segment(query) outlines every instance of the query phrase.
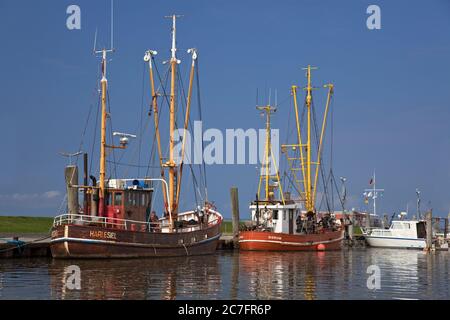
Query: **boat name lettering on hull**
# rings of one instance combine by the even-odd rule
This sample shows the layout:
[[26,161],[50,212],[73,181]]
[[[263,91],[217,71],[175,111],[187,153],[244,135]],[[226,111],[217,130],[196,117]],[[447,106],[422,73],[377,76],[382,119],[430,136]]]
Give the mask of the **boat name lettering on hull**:
[[115,232],[97,231],[90,231],[90,232],[89,236],[92,238],[109,239],[115,240],[117,239],[116,234]]

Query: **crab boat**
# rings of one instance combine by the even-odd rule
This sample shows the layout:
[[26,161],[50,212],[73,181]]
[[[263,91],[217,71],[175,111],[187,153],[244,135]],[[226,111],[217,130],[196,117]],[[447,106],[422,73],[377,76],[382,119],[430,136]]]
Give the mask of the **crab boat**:
[[[108,97],[107,64],[107,54],[115,50],[105,49],[95,52],[101,55],[101,115],[99,181],[91,175],[92,182],[89,186],[89,177],[87,154],[84,154],[84,184],[78,184],[78,168],[75,164],[66,167],[65,175],[67,190],[67,213],[55,217],[51,233],[51,250],[53,258],[130,258],[184,256],[210,254],[215,252],[221,233],[220,229],[223,218],[212,202],[207,201],[206,183],[194,191],[203,197],[192,199],[189,203],[196,202],[193,210],[179,211],[185,148],[184,142],[182,148],[182,158],[177,162],[174,154],[175,144],[174,139],[176,115],[176,110],[185,110],[183,122],[185,131],[190,123],[190,108],[193,82],[197,69],[197,49],[188,49],[191,56],[190,80],[187,100],[178,99],[176,89],[180,84],[176,84],[177,66],[180,62],[176,54],[176,15],[172,15],[172,54],[167,72],[171,74],[170,90],[163,87],[164,91],[171,93],[169,99],[155,89],[153,74],[156,51],[148,49],[143,60],[148,63],[151,87],[151,111],[149,115],[153,114],[155,131],[153,143],[158,150],[160,175],[154,178],[107,179],[107,150],[126,149],[130,138],[134,135],[114,132],[113,136],[120,136],[120,145],[107,144],[107,121],[111,116],[107,106]],[[165,153],[162,149],[158,110],[161,100],[170,111],[168,149]],[[154,210],[155,187],[160,184],[163,213],[160,219]],[[84,194],[83,206],[79,206],[78,193]],[[184,197],[191,196],[186,192]],[[169,153],[168,159],[163,157]],[[187,105],[180,106],[185,101]]]
[[[307,81],[305,105],[307,118],[305,129],[300,120],[297,102],[297,86],[292,86],[292,95],[294,99],[294,109],[296,118],[297,140],[296,144],[283,145],[282,150],[288,161],[292,176],[284,175],[291,188],[299,194],[296,199],[291,198],[291,192],[283,192],[283,187],[275,157],[273,153],[271,141],[271,115],[277,111],[277,107],[269,105],[256,107],[266,117],[266,133],[265,158],[261,170],[256,198],[250,205],[251,217],[251,225],[241,232],[239,236],[240,250],[271,251],[309,251],[340,250],[344,236],[344,228],[335,221],[334,214],[329,210],[318,219],[318,210],[316,206],[319,173],[322,155],[325,130],[330,103],[335,88],[331,83],[325,86],[328,90],[327,102],[323,116],[322,127],[319,138],[316,132],[316,145],[313,150],[312,136],[313,130],[317,127],[312,125],[312,114],[313,114],[311,72],[314,68],[309,65],[306,69]],[[328,201],[327,188],[324,187],[324,199]],[[264,185],[265,195],[261,200],[261,192]],[[315,154],[316,160],[312,160],[314,150],[318,150]],[[306,130],[306,140],[304,136]],[[323,186],[327,182],[323,181]]]

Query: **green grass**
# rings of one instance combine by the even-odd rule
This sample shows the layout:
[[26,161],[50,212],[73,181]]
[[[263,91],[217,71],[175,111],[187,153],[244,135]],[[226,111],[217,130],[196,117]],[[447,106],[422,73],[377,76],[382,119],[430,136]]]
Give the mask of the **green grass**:
[[41,217],[14,217],[0,216],[0,233],[48,233],[53,222],[53,218]]
[[[53,222],[53,218],[39,217],[12,217],[0,216],[0,233],[47,233],[51,227]],[[222,234],[232,234],[232,221],[226,220],[222,222],[221,229]],[[241,220],[240,224],[242,225],[245,223]]]
[[[221,228],[221,232],[225,235],[231,235],[232,233],[232,221],[226,220],[225,219],[222,223]],[[244,221],[240,221],[240,225],[244,225]]]

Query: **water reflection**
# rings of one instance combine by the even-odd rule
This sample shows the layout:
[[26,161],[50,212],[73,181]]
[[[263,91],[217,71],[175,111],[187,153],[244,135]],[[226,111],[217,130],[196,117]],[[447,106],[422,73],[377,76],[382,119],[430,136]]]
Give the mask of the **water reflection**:
[[[221,281],[218,265],[218,256],[201,256],[203,257],[133,260],[112,260],[108,261],[100,260],[52,260],[49,266],[49,272],[51,280],[51,299],[157,299],[168,300],[188,298],[200,298],[215,295],[219,290]],[[82,271],[82,291],[68,290],[66,284],[67,276],[63,269],[70,265],[78,265]]]
[[[185,258],[152,259],[138,260],[75,260],[71,261],[43,259],[0,260],[0,299],[207,299],[362,299],[450,299],[448,284],[450,280],[450,254],[446,252],[437,252],[433,254],[426,254],[420,251],[377,249],[345,249],[334,252],[219,252],[215,255]],[[71,265],[78,265],[81,270],[81,290],[69,290],[66,285],[67,277],[63,270]],[[381,290],[371,290],[367,288],[367,268],[371,265],[379,266],[381,273]]]

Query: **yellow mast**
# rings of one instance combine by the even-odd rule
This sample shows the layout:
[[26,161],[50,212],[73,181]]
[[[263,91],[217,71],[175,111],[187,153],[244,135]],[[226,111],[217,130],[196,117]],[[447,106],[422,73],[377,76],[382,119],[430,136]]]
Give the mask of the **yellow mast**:
[[175,182],[176,176],[175,169],[176,165],[174,159],[174,151],[175,143],[174,139],[175,129],[175,120],[176,90],[175,86],[176,78],[176,67],[180,62],[176,57],[176,21],[177,15],[173,15],[169,17],[172,18],[172,47],[171,51],[172,55],[170,60],[171,70],[171,81],[170,104],[170,127],[169,156],[169,161],[164,165],[169,168],[169,201],[171,205],[172,211],[176,216],[178,209],[178,205],[175,198]]
[[[298,144],[286,145],[281,146],[284,153],[290,146],[295,152],[299,147],[300,157],[289,157],[289,153],[287,156],[291,171],[293,171],[297,182],[300,188],[300,196],[305,195],[302,199],[305,203],[305,208],[307,212],[316,212],[315,204],[316,200],[318,180],[319,171],[321,163],[322,153],[328,114],[330,106],[330,102],[334,92],[334,88],[333,84],[328,84],[323,87],[328,88],[328,95],[322,123],[320,138],[317,153],[317,160],[315,163],[313,160],[312,129],[312,92],[315,88],[312,86],[311,71],[317,69],[309,65],[302,70],[306,70],[307,84],[304,89],[306,92],[306,98],[305,102],[307,110],[306,137],[306,144],[302,143],[302,130],[301,132],[296,92],[297,94],[297,86],[292,86],[292,93],[294,101],[294,105],[297,128],[297,132]],[[302,181],[297,180],[297,172],[301,170],[302,174]],[[295,168],[295,161],[300,160],[301,168]],[[313,172],[312,165],[316,165],[314,176],[314,181],[312,176]]]
[[334,85],[332,84],[328,84],[323,87],[328,88],[328,92],[326,105],[325,110],[322,126],[321,132],[318,152],[317,159],[317,164],[315,174],[314,184],[313,191],[313,203],[315,203],[316,198],[317,186],[319,170],[321,163],[322,150],[325,131],[327,120],[328,112],[330,104],[331,99],[334,92]]
[[107,87],[106,68],[107,64],[106,59],[106,54],[107,52],[104,48],[102,51],[102,63],[101,96],[101,104],[102,108],[101,119],[101,133],[100,156],[100,169],[99,202],[99,212],[100,216],[104,215],[105,211],[105,201],[104,203],[105,195],[105,186],[106,164],[106,122],[107,118],[106,103]]
[[311,135],[311,109],[312,95],[311,74],[311,68],[309,64],[306,69],[307,71],[307,86],[305,89],[307,92],[306,102],[307,112],[307,144],[306,148],[307,153],[306,172],[307,176],[306,177],[306,187],[307,185],[306,194],[306,211],[314,211],[314,206],[312,194],[311,172],[311,164],[312,166],[311,159],[312,152]]
[[263,179],[265,180],[265,200],[270,201],[273,195],[272,189],[273,191],[274,186],[270,185],[269,182],[272,177],[270,174],[269,170],[272,160],[276,171],[275,179],[276,177],[278,184],[280,192],[280,196],[284,204],[285,202],[281,184],[278,169],[275,158],[274,159],[271,143],[271,125],[270,127],[271,115],[272,113],[276,112],[276,109],[269,105],[264,106],[257,106],[256,108],[264,112],[266,116],[266,137],[264,155],[264,175],[260,175],[259,183],[258,188],[258,198],[260,198],[261,187]]
[[[292,86],[292,93],[294,101],[294,106],[296,119],[297,135],[298,141],[298,145],[300,152],[300,159],[302,174],[302,176],[305,177],[305,170],[304,159],[303,148],[304,146],[302,142],[301,131],[299,116],[298,106],[297,97],[297,86]],[[306,190],[306,181],[303,177],[303,181],[304,190]]]
[[195,48],[192,48],[187,51],[192,54],[192,61],[189,82],[189,86],[187,100],[186,113],[184,127],[183,137],[182,144],[181,161],[179,169],[176,198],[176,203],[179,203],[179,200],[181,191],[181,187],[183,168],[185,153],[186,133],[188,128],[189,122],[191,103],[194,75],[195,67],[195,63],[197,59],[197,52]]

